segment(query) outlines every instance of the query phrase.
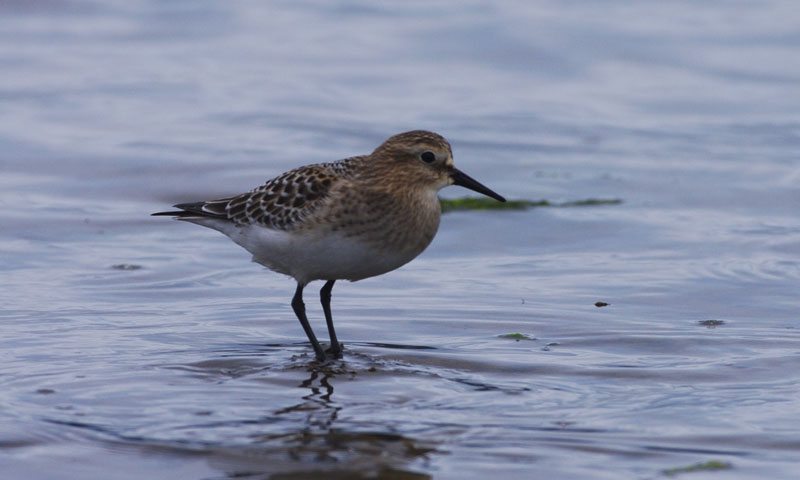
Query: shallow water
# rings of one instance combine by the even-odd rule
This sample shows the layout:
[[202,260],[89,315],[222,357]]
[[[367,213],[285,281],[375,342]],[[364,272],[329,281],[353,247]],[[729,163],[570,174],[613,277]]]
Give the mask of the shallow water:
[[[794,2],[718,3],[538,2],[534,3],[408,2],[391,7],[355,2],[30,2],[0,2],[0,306],[0,475],[3,479],[264,478],[660,478],[670,470],[715,460],[730,468],[684,474],[692,478],[795,478],[800,467],[800,216],[800,77],[798,11]],[[239,193],[292,166],[368,152],[389,134],[413,128],[435,129],[452,140],[458,166],[507,197],[565,202],[590,198],[621,198],[622,205],[447,213],[434,243],[420,258],[392,274],[334,288],[334,317],[347,354],[342,361],[317,366],[289,306],[293,283],[250,262],[248,255],[216,232],[147,215],[173,203]],[[319,336],[326,337],[314,288],[307,289],[307,305]],[[449,198],[467,193],[451,187],[441,193]]]

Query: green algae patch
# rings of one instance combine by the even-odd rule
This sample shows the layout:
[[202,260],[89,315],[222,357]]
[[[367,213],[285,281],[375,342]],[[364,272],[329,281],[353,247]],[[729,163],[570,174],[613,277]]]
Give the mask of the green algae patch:
[[573,201],[559,202],[552,202],[548,200],[509,200],[505,202],[501,202],[487,197],[463,197],[452,199],[440,199],[443,214],[452,211],[481,210],[526,210],[531,208],[550,207],[575,207],[592,206],[615,205],[621,204],[623,200],[617,199],[586,199]]
[[510,333],[506,334],[498,335],[498,338],[507,339],[511,339],[516,341],[527,340],[531,341],[536,340],[535,337],[530,336],[522,333]]
[[725,321],[721,320],[712,319],[710,320],[706,320],[698,321],[698,324],[707,328],[712,329],[725,324]]
[[621,199],[614,198],[610,199],[595,199],[591,198],[582,200],[570,201],[552,204],[552,206],[561,207],[573,207],[594,206],[617,205],[624,203]]
[[706,462],[702,462],[683,467],[679,467],[663,470],[662,473],[667,476],[675,476],[686,473],[713,471],[727,470],[733,468],[732,463],[716,460],[711,460]]
[[517,200],[510,200],[503,202],[488,198],[467,197],[452,199],[440,199],[442,208],[442,212],[469,210],[524,210],[536,207],[550,206],[549,202],[545,200],[539,201]]

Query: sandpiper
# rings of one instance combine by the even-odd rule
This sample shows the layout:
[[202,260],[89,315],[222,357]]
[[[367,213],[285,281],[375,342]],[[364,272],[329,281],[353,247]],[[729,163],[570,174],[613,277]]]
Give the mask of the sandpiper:
[[357,156],[329,163],[313,164],[291,170],[246,193],[227,198],[174,205],[179,211],[156,212],[152,215],[165,215],[218,230],[251,253],[254,261],[274,271],[293,277],[297,285],[291,304],[319,360],[325,360],[326,355],[307,320],[302,294],[306,285],[315,280],[325,280],[320,295],[331,343],[327,353],[335,357],[341,357],[342,347],[335,334],[330,305],[332,287],[339,278],[354,281],[383,274],[398,268],[418,256],[432,241],[439,227],[441,208],[436,192],[449,185],[459,185],[503,202],[504,198],[454,167],[451,145],[440,135],[429,131],[415,130],[392,136],[368,155]]

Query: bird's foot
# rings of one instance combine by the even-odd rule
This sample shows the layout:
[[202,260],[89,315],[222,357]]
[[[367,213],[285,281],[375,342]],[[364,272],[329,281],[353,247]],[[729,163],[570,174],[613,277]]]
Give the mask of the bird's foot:
[[315,352],[315,360],[320,363],[322,363],[326,362],[328,358],[327,356],[324,352],[320,351],[321,352]]
[[338,341],[336,344],[331,344],[331,346],[327,349],[325,351],[326,354],[334,358],[342,358],[344,345]]

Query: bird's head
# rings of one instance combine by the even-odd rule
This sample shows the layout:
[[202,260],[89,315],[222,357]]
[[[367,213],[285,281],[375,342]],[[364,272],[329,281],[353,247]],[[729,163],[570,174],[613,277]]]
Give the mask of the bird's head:
[[454,165],[452,150],[448,141],[437,133],[421,130],[415,130],[394,135],[381,144],[370,156],[373,164],[381,169],[392,180],[406,184],[412,183],[418,186],[436,191],[449,185],[459,185],[503,202],[504,198],[458,169]]

